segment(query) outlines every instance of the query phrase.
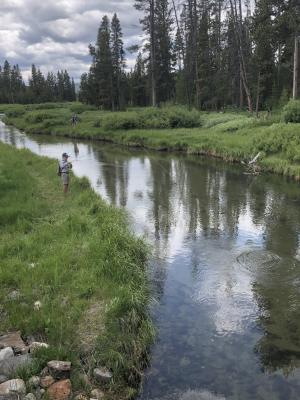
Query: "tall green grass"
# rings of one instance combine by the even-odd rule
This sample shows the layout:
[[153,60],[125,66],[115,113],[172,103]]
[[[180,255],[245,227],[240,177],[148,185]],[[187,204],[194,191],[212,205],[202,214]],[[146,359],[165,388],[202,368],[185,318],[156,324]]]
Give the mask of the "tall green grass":
[[[78,372],[83,371],[89,374],[96,365],[105,365],[112,370],[114,377],[110,390],[112,398],[124,399],[129,398],[135,393],[147,358],[147,349],[153,339],[153,328],[148,315],[149,292],[145,266],[147,255],[145,244],[128,231],[126,216],[121,211],[104,203],[90,188],[87,180],[72,177],[70,194],[65,198],[62,193],[61,183],[55,173],[56,167],[54,160],[37,157],[28,151],[15,149],[0,143],[1,172],[0,177],[1,192],[0,197],[0,278],[1,331],[20,330],[24,336],[31,335],[50,344],[50,348],[39,352],[32,371],[20,371],[19,375],[23,377],[38,370],[50,359],[57,358],[69,359],[74,363],[73,378],[74,387],[78,387]],[[92,331],[94,336],[87,350],[84,335],[91,335]],[[87,324],[86,317],[91,310],[96,310]],[[33,308],[36,301],[41,301],[40,311]],[[79,359],[85,360],[84,366]],[[10,295],[17,292],[16,297]]]

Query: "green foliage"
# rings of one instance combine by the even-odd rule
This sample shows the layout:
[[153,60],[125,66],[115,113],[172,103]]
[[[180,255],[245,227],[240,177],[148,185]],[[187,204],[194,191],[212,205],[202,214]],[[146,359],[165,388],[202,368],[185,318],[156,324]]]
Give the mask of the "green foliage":
[[19,117],[25,114],[26,111],[24,106],[20,105],[18,105],[11,108],[6,109],[8,110],[4,110],[4,111],[8,117]]
[[[128,232],[126,217],[122,212],[102,201],[90,188],[87,179],[71,178],[71,191],[67,199],[63,195],[60,179],[56,175],[56,161],[35,156],[28,151],[18,150],[0,143],[1,172],[0,179],[1,188],[0,205],[0,276],[0,306],[6,310],[1,319],[1,330],[21,330],[24,335],[35,335],[50,344],[49,349],[41,349],[35,353],[35,361],[29,371],[21,369],[16,375],[25,378],[38,371],[51,359],[68,359],[72,361],[75,381],[81,368],[80,357],[85,338],[86,315],[95,305],[103,304],[101,312],[94,315],[97,323],[94,330],[95,338],[86,360],[91,369],[102,360],[106,360],[115,377],[111,393],[134,392],[138,381],[129,380],[130,371],[140,371],[145,361],[149,344],[153,337],[153,330],[148,315],[149,296],[145,266],[147,251],[144,243]],[[121,374],[120,366],[113,362],[111,354],[118,354],[123,361]],[[19,298],[15,300],[9,297],[9,292],[18,290]],[[35,301],[41,301],[41,310],[34,309]],[[98,344],[104,341],[108,343],[104,349]],[[91,322],[88,322],[88,334],[91,335]],[[101,359],[93,355],[101,353]]]
[[[300,132],[300,124],[288,124],[280,123],[280,113],[273,112],[271,117],[267,112],[261,113],[260,118],[256,118],[244,112],[230,111],[223,113],[204,113],[193,110],[189,111],[183,107],[168,106],[161,108],[130,108],[127,112],[87,111],[81,112],[79,122],[75,127],[71,127],[70,123],[72,103],[66,103],[60,107],[52,109],[43,110],[43,117],[34,117],[42,111],[29,111],[31,106],[26,106],[24,115],[16,117],[6,117],[4,121],[30,133],[42,133],[102,140],[133,146],[164,150],[184,151],[193,154],[205,154],[231,161],[238,161],[250,159],[259,151],[265,153],[259,162],[264,169],[297,177],[300,176],[300,146],[299,142]],[[4,105],[0,110],[6,112],[10,111],[14,114],[14,108],[18,109],[18,105]],[[274,158],[285,160],[275,165]],[[26,117],[32,115],[29,122]],[[40,123],[35,121],[43,119]]]
[[78,103],[72,103],[70,107],[70,109],[73,113],[80,114],[87,111],[93,111],[98,109],[95,106],[86,104]]
[[143,109],[139,111],[132,111],[108,114],[103,116],[100,120],[96,121],[94,126],[101,127],[106,130],[118,130],[141,129],[149,129],[186,128],[197,127],[201,125],[200,113],[195,110],[189,111],[184,108],[178,107],[170,107],[168,108],[153,108]]
[[46,112],[31,112],[26,115],[26,121],[30,123],[38,123],[43,122],[43,121],[48,119],[55,118],[55,116]]
[[290,100],[285,106],[283,109],[283,118],[284,122],[289,123],[289,122],[294,123],[300,123],[300,100]]

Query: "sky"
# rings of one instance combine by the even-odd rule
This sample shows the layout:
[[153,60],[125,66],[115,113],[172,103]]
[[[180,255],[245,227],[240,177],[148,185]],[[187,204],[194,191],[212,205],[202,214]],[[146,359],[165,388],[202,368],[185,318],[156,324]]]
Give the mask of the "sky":
[[[110,19],[115,11],[120,19],[123,32],[124,49],[134,44],[142,44],[142,32],[139,20],[142,16],[134,7],[134,0],[0,0],[0,65],[6,59],[12,64],[19,64],[25,82],[30,74],[31,64],[33,63],[45,73],[62,69],[67,69],[71,76],[78,82],[82,73],[87,72],[91,61],[88,50],[89,43],[95,43],[97,33],[102,17],[106,14]],[[127,53],[127,69],[133,66],[136,54],[132,55]]]

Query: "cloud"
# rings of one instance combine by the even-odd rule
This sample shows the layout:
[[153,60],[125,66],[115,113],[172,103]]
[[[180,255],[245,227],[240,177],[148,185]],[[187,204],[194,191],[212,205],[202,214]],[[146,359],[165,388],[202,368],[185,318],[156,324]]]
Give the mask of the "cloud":
[[[91,59],[88,52],[88,45],[95,42],[98,28],[102,18],[106,14],[110,19],[116,11],[121,22],[125,49],[131,45],[142,42],[143,35],[139,22],[141,15],[134,7],[134,0],[63,0],[57,1],[25,0],[0,0],[0,59],[1,65],[6,58],[12,64],[19,64],[25,78],[27,80],[32,63],[36,64],[44,73],[61,69],[67,69],[77,82],[81,74],[89,69]],[[130,68],[134,64],[135,55],[127,54],[127,64]]]

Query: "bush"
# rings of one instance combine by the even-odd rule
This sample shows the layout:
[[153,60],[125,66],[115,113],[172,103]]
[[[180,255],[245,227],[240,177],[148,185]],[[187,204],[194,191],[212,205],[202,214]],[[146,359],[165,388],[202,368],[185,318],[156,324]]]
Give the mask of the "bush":
[[63,103],[43,103],[39,104],[30,104],[26,106],[26,110],[30,111],[39,110],[55,109],[64,107],[66,105]]
[[55,115],[50,114],[46,112],[31,112],[25,118],[27,122],[32,123],[39,123],[44,121],[45,120],[55,118]]
[[300,123],[300,100],[290,100],[283,109],[283,118],[284,122],[289,123],[289,122],[294,123]]
[[98,109],[94,106],[80,103],[76,103],[71,105],[70,109],[73,113],[80,114],[86,111],[94,111]]
[[12,109],[8,109],[5,113],[7,117],[16,118],[14,117],[19,117],[25,114],[25,107],[20,105],[17,105],[12,107],[10,108]]
[[103,116],[100,120],[97,120],[94,124],[95,127],[102,127],[107,130],[113,130],[146,129],[156,129],[179,128],[189,128],[201,126],[200,114],[195,110],[189,111],[181,107],[173,107],[169,108],[150,108],[137,111],[132,111],[108,114]]

